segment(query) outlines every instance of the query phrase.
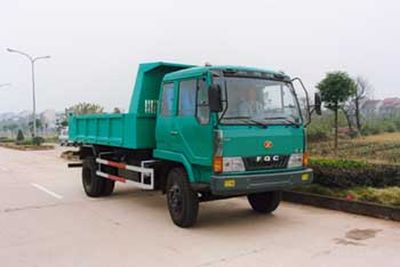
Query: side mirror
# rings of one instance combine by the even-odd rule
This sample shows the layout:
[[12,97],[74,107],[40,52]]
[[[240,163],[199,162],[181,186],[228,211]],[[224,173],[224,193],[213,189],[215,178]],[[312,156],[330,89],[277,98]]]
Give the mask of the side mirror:
[[315,93],[314,98],[314,108],[317,115],[321,115],[322,114],[321,107],[322,104],[321,97],[319,93]]
[[209,107],[211,112],[221,112],[223,111],[222,100],[222,96],[221,89],[220,85],[216,84],[214,84],[210,86],[208,92],[208,97]]

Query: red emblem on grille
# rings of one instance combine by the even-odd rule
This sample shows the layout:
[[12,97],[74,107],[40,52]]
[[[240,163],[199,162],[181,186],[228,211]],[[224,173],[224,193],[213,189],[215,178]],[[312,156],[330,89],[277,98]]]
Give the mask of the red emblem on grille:
[[265,149],[269,149],[272,148],[273,144],[272,142],[267,140],[267,141],[264,142],[264,147]]

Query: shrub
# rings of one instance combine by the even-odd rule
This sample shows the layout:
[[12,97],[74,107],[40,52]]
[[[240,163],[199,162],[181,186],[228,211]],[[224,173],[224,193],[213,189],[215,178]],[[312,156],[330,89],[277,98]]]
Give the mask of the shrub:
[[33,137],[32,140],[32,144],[38,146],[39,146],[44,142],[44,138],[43,137],[35,136],[37,137]]
[[326,141],[329,139],[328,134],[326,131],[320,128],[312,128],[314,129],[309,129],[307,132],[307,137],[309,141],[314,142]]
[[354,130],[350,131],[349,135],[351,139],[352,138],[353,139],[359,137],[360,133],[356,130],[352,129]]
[[0,137],[0,143],[11,143],[16,141],[13,139],[12,139],[5,137]]
[[364,135],[378,134],[384,132],[393,132],[400,131],[400,117],[393,117],[395,118],[390,118],[376,119],[378,118],[370,119],[365,122],[364,126],[362,128],[361,133]]
[[16,144],[19,145],[23,142],[25,138],[24,137],[22,130],[18,130],[16,141]]
[[312,159],[310,162],[310,166],[314,171],[314,182],[321,185],[345,188],[360,186],[382,187],[387,186],[400,186],[400,165],[376,164],[369,163],[362,161],[347,160],[341,159],[342,160],[326,159]]
[[397,128],[396,130],[396,125],[392,122],[385,122],[383,126],[385,132],[390,132],[388,133],[396,132]]
[[51,136],[53,137],[48,137],[44,139],[44,142],[49,143],[58,143],[58,136]]
[[313,120],[307,129],[307,136],[309,141],[314,142],[327,141],[329,138],[331,134],[331,126],[328,122],[327,124],[328,119],[322,120],[320,118]]
[[376,123],[368,123],[366,124],[365,124],[361,131],[362,135],[375,135],[381,133],[383,131],[382,126]]
[[336,168],[341,169],[346,168],[357,169],[364,168],[368,166],[368,163],[364,161],[340,159],[325,159],[327,158],[320,159],[316,159],[312,158],[314,159],[310,159],[310,164],[314,166],[317,166],[331,168]]
[[400,131],[400,117],[398,117],[394,119],[394,125],[396,126],[396,130],[399,131]]

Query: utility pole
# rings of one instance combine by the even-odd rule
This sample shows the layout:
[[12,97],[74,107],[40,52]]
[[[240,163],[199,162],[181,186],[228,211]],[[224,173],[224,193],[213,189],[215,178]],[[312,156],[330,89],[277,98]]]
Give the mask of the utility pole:
[[13,53],[17,53],[24,56],[29,59],[29,60],[31,64],[32,87],[33,105],[33,137],[36,137],[37,135],[36,122],[36,98],[35,93],[36,95],[35,88],[35,72],[34,63],[38,60],[42,59],[46,59],[50,58],[50,56],[46,56],[34,57],[24,52],[13,49],[7,48],[7,51]]

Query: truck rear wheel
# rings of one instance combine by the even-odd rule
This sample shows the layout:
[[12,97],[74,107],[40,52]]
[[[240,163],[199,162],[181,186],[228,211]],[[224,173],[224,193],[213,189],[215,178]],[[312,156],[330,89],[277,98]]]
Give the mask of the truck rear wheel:
[[273,191],[271,192],[267,192],[251,194],[247,196],[249,202],[253,210],[259,213],[270,213],[277,209],[280,203],[282,196],[282,195],[281,191]]
[[194,225],[197,219],[199,204],[197,194],[191,189],[186,172],[182,167],[172,168],[168,174],[166,191],[167,195],[167,199],[168,207],[171,218],[176,225],[183,228],[186,228]]
[[82,172],[82,182],[85,193],[90,197],[99,197],[104,195],[104,192],[105,178],[100,177],[96,175],[96,163],[94,158],[92,157],[88,157],[83,161]]
[[104,183],[104,184],[101,195],[104,196],[108,196],[112,194],[115,186],[115,181],[108,179],[102,178]]

